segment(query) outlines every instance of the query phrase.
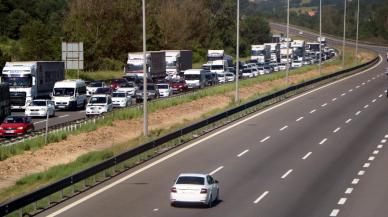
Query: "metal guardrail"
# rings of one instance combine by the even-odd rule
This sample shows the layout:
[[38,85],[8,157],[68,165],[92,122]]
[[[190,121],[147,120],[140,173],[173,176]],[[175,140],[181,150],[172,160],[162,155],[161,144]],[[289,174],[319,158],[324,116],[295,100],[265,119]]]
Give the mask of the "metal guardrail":
[[301,83],[281,90],[249,102],[183,128],[146,143],[142,145],[111,158],[105,161],[47,186],[13,200],[0,205],[0,216],[22,216],[25,214],[34,215],[70,198],[78,193],[88,189],[143,162],[161,154],[175,147],[225,125],[231,122],[239,119],[265,107],[315,87],[360,71],[378,62],[379,56],[374,59],[361,65]]

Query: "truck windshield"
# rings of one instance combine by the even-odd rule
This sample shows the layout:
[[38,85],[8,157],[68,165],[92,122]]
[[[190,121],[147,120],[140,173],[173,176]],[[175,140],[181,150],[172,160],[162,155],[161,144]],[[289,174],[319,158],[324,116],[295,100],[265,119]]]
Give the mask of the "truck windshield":
[[224,66],[222,65],[211,65],[211,70],[223,70],[224,68]]
[[56,96],[73,96],[75,91],[75,89],[73,88],[54,88],[54,92],[53,95]]
[[31,87],[32,85],[32,78],[31,76],[23,77],[8,77],[4,76],[3,78],[3,82],[6,83],[8,83],[10,87]]
[[255,56],[264,55],[264,54],[263,50],[252,50],[251,53],[252,56]]
[[208,55],[207,60],[210,61],[223,60],[223,56],[221,55],[217,56],[219,55]]
[[166,62],[166,68],[169,69],[176,69],[176,61],[172,61],[174,62]]
[[143,66],[141,63],[140,65],[128,64],[127,67],[127,71],[138,71],[143,70]]
[[199,80],[200,79],[200,75],[198,74],[187,74],[183,77],[185,77],[185,80]]

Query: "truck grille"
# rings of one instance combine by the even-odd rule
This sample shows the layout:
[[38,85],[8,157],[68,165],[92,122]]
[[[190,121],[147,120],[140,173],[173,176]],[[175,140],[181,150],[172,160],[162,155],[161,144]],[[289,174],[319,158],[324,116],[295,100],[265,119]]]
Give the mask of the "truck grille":
[[22,92],[12,92],[10,93],[11,105],[16,106],[24,106],[26,102],[26,93]]

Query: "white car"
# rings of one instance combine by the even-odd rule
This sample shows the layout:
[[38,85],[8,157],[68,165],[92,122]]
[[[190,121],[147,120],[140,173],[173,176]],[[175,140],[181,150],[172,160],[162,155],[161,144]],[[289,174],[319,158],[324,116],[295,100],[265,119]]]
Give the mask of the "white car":
[[171,189],[170,196],[170,201],[172,206],[174,206],[178,203],[197,203],[205,205],[211,207],[214,202],[218,201],[219,197],[219,188],[218,181],[211,176],[206,174],[199,174],[188,173],[184,174],[179,175]]
[[25,111],[25,115],[31,117],[46,117],[48,113],[49,117],[51,117],[55,116],[55,105],[54,101],[41,99],[38,99],[34,100],[27,105]]
[[172,95],[173,93],[173,91],[170,85],[166,83],[159,83],[161,84],[157,84],[157,86],[160,98],[161,97],[168,97]]
[[113,107],[112,99],[111,96],[103,94],[100,94],[96,95],[92,95],[90,99],[89,98],[89,102],[86,107],[86,114],[87,116],[92,115],[100,115],[104,113],[112,111]]
[[98,88],[100,88],[107,87],[107,86],[104,81],[94,81],[92,82],[86,87],[87,91],[87,96],[90,96],[94,94]]
[[129,94],[128,92],[124,92],[116,91],[112,93],[112,99],[113,107],[118,107],[123,108],[127,107],[132,104],[132,98]]
[[128,83],[121,84],[119,88],[118,87],[117,91],[124,92],[128,92],[130,96],[134,97],[137,90],[138,90],[138,86],[132,82],[128,82]]
[[226,74],[224,73],[217,73],[218,83],[226,83]]
[[291,65],[292,68],[298,68],[303,66],[303,62],[299,60],[294,60]]
[[225,79],[227,82],[231,82],[235,81],[235,74],[234,74],[230,72],[225,74]]
[[242,70],[242,77],[245,78],[250,78],[254,77],[254,74],[251,68],[246,68]]

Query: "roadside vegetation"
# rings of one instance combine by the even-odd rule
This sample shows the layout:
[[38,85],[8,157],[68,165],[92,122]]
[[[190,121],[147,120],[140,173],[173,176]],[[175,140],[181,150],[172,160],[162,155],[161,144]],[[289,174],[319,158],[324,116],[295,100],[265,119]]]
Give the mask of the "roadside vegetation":
[[[139,137],[124,143],[115,145],[107,149],[92,152],[81,156],[76,160],[68,164],[55,166],[46,171],[30,175],[22,178],[16,181],[15,185],[0,192],[0,201],[4,201],[32,190],[70,175],[100,162],[131,148],[135,147],[145,142],[153,139],[191,123],[187,121],[186,123],[172,126],[167,129],[158,129],[152,130],[150,138]],[[117,110],[108,115],[103,119],[99,119],[94,123],[90,123],[83,125],[75,131],[50,134],[49,139],[49,143],[53,143],[64,140],[70,136],[92,131],[104,126],[110,126],[114,125],[115,121],[133,119],[142,117],[142,110],[133,108],[122,110]],[[149,105],[149,110],[150,114],[168,108],[197,100],[205,97],[222,95],[234,91],[234,83],[230,83],[209,88],[178,98],[173,98],[155,102]],[[242,99],[241,103],[260,97],[285,87],[284,80],[285,74],[283,71],[270,74],[251,79],[241,80],[240,85],[242,89],[261,83],[270,82],[277,82],[278,85],[266,89],[260,92],[254,93],[248,97]],[[36,150],[44,146],[43,138],[39,137],[29,141],[8,147],[0,147],[0,160],[4,160],[15,155],[19,155],[28,150]],[[308,72],[318,70],[316,65],[309,66],[290,71],[290,76],[302,75]],[[341,62],[340,57],[327,62],[323,65],[323,69],[327,68],[334,69],[331,73],[340,69]],[[235,106],[235,104],[231,103],[222,109],[217,109],[204,113],[200,118],[192,121],[196,121]],[[354,66],[355,60],[349,56],[353,50],[348,49],[349,54],[346,60],[346,67]],[[297,82],[302,82],[306,80],[312,79],[320,75],[309,76],[311,77],[305,77],[301,76]],[[369,53],[367,58],[372,59],[374,54]],[[233,98],[229,100],[233,103]]]

